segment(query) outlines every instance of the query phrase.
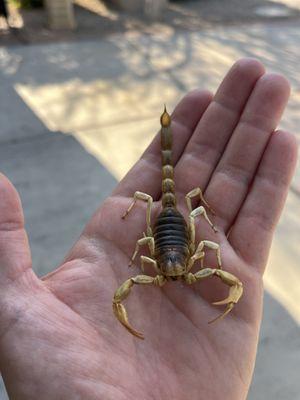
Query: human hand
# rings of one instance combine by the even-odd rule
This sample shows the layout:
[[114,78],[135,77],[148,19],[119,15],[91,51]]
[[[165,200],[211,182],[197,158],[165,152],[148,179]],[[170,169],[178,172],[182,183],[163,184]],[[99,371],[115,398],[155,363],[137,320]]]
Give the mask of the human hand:
[[261,317],[263,289],[262,278],[274,230],[283,206],[296,161],[296,141],[288,132],[274,132],[289,97],[289,85],[283,77],[266,73],[259,62],[245,59],[236,63],[225,77],[214,98],[207,92],[195,91],[187,95],[176,108],[172,117],[176,186],[179,208],[185,215],[184,195],[198,185],[204,190],[206,199],[217,213],[212,218],[220,233],[215,234],[204,224],[199,224],[202,238],[209,238],[221,244],[223,269],[237,275],[244,285],[244,294],[232,312],[216,325],[206,324],[221,311],[209,303],[224,297],[224,286],[214,279],[189,286],[173,281],[162,287],[135,287],[126,303],[133,326],[144,332],[147,340],[141,341],[129,334],[114,318],[111,302],[114,292],[123,281],[139,272],[137,265],[128,270],[127,266],[136,241],[145,229],[145,204],[139,204],[125,221],[120,218],[131,202],[133,193],[137,190],[149,193],[155,199],[154,213],[158,214],[161,189],[161,176],[159,138],[155,139],[142,157],[90,220],[81,236],[60,267],[41,280],[32,272],[29,246],[24,228],[22,210],[16,190],[3,175],[0,179],[0,367],[10,399],[145,399],[231,399],[245,400],[253,372]]

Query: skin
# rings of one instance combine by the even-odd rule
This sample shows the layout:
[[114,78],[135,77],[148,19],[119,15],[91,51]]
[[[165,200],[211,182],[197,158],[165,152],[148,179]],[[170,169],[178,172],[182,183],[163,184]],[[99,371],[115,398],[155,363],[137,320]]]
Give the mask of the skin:
[[[7,178],[0,176],[0,367],[10,399],[123,399],[207,399],[246,399],[254,367],[261,317],[263,294],[262,277],[275,227],[283,207],[296,161],[297,144],[290,132],[275,131],[289,96],[289,84],[283,76],[265,73],[264,68],[257,60],[244,59],[237,62],[226,75],[214,97],[209,92],[196,90],[182,99],[173,114],[175,178],[179,208],[187,216],[184,195],[198,185],[205,191],[205,198],[218,214],[211,218],[220,231],[216,235],[204,220],[198,224],[199,237],[215,241],[221,244],[223,268],[239,277],[245,288],[243,296],[232,312],[223,320],[210,326],[206,323],[219,314],[223,308],[209,304],[226,296],[228,288],[215,278],[189,286],[179,282],[169,282],[162,288],[146,286],[134,287],[126,303],[132,325],[146,335],[144,342],[130,335],[113,316],[111,302],[115,290],[126,279],[139,273],[138,262],[131,269],[127,268],[135,243],[145,228],[145,204],[140,202],[124,222],[120,217],[128,207],[135,189],[148,193],[155,199],[154,214],[158,212],[161,180],[159,142],[157,137],[141,158],[89,221],[84,231],[59,268],[40,280],[31,269],[30,251],[24,225],[21,205],[17,192]],[[216,266],[215,254],[208,250],[205,265]]]

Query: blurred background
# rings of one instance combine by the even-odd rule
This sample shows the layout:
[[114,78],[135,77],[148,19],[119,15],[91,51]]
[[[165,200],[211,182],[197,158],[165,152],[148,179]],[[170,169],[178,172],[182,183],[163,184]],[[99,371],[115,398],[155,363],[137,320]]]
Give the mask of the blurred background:
[[[42,275],[54,268],[77,238],[89,217],[141,154],[159,128],[159,116],[165,101],[170,110],[187,91],[196,88],[215,90],[226,71],[239,58],[245,56],[255,57],[264,63],[269,71],[280,72],[288,78],[292,86],[291,98],[280,127],[293,131],[299,139],[300,112],[300,0],[168,0],[112,0],[105,2],[98,0],[6,0],[6,9],[0,0],[0,170],[9,177],[21,194],[32,251],[34,268],[38,275]],[[265,299],[264,316],[254,377],[248,400],[278,399],[293,400],[300,399],[300,330],[300,246],[300,172],[299,167],[291,187],[284,213],[277,230],[265,279]],[[8,399],[2,384],[0,400]]]

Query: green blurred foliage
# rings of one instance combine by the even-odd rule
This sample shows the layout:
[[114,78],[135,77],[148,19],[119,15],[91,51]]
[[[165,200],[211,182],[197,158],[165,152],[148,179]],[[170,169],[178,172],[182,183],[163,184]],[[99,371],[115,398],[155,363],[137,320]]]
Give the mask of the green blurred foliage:
[[36,8],[43,7],[43,0],[10,0],[10,2],[14,4],[18,7],[28,9],[32,8]]
[[35,8],[42,7],[43,5],[43,0],[21,0],[20,3],[22,8]]

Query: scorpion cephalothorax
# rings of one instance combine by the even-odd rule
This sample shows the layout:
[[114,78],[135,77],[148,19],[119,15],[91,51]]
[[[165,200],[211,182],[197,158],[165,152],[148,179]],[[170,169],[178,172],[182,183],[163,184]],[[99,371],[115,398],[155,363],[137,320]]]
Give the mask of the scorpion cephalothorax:
[[[195,188],[185,196],[189,212],[188,224],[176,207],[175,186],[173,178],[172,151],[171,119],[165,108],[161,118],[161,141],[162,163],[162,210],[156,220],[153,231],[151,225],[151,211],[153,200],[150,195],[138,191],[134,193],[133,202],[123,216],[123,220],[132,209],[138,199],[147,202],[146,220],[147,226],[146,230],[147,234],[137,241],[134,253],[131,259],[131,264],[134,260],[141,245],[149,245],[150,257],[141,256],[141,267],[143,272],[145,263],[151,264],[157,273],[155,277],[140,275],[127,279],[116,291],[113,300],[113,310],[116,316],[129,332],[143,340],[143,335],[135,330],[130,326],[125,308],[121,302],[129,295],[131,289],[134,284],[149,284],[162,286],[169,280],[182,280],[189,284],[213,276],[217,276],[226,284],[230,286],[229,296],[223,300],[212,304],[217,305],[227,304],[225,311],[210,323],[222,318],[231,311],[240,298],[243,292],[243,285],[235,276],[221,269],[220,244],[203,239],[196,248],[195,243],[195,218],[202,215],[216,233],[217,230],[208,217],[204,207],[200,206],[193,210],[191,201],[192,197],[199,197],[202,203],[213,213],[213,211],[205,200],[200,188]],[[205,247],[216,251],[218,268],[204,268]],[[196,260],[200,260],[201,268],[197,273],[190,272]]]

